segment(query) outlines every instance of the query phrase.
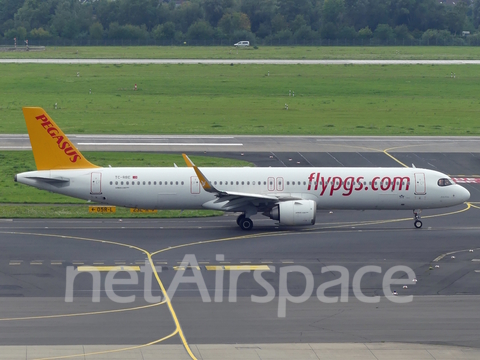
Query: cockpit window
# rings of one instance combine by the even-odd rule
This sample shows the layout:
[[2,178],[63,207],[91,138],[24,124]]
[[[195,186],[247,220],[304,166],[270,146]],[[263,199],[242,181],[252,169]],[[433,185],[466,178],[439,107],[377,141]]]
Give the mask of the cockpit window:
[[446,178],[441,178],[443,179],[439,179],[437,183],[439,187],[440,186],[446,186],[453,185],[451,181],[450,180]]

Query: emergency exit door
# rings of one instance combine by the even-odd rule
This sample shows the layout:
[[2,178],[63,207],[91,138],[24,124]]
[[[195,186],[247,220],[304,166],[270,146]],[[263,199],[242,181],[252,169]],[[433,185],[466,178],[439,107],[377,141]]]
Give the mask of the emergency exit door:
[[93,172],[92,174],[91,172],[91,189],[90,193],[93,194],[100,194],[102,193],[101,188],[101,176],[102,174],[97,172]]
[[415,194],[418,195],[425,195],[426,193],[426,189],[425,174],[423,173],[415,173]]

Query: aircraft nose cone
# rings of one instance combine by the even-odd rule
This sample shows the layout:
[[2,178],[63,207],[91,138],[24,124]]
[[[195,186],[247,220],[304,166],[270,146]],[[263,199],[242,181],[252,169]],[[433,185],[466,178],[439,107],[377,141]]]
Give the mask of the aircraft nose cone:
[[466,189],[463,187],[461,187],[461,189],[460,196],[459,196],[463,203],[469,200],[470,198],[470,192]]

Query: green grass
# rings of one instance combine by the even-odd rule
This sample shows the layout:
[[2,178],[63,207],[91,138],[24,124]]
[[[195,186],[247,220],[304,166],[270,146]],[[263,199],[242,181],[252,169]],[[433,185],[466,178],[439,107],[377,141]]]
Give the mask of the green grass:
[[105,218],[182,218],[219,216],[224,212],[207,210],[188,210],[183,212],[171,210],[160,210],[156,213],[131,213],[129,209],[117,207],[115,213],[88,213],[88,205],[79,205],[75,206],[71,205],[0,205],[0,218],[89,218],[94,218],[98,219]]
[[208,47],[194,46],[158,46],[92,47],[58,47],[48,46],[45,51],[17,52],[0,52],[0,58],[126,58],[191,59],[329,59],[443,59],[480,59],[480,47],[421,46],[391,47],[350,47],[334,46],[330,47],[298,46],[261,46],[257,49],[252,48],[236,50],[233,46],[212,46]]
[[[72,198],[39,190],[32,187],[14,182],[14,175],[21,172],[36,170],[32,152],[30,151],[0,151],[0,203],[19,204],[23,203],[38,204],[87,204],[86,201]],[[90,161],[100,166],[128,166],[151,167],[172,167],[174,162],[179,166],[186,166],[184,161],[181,155],[167,154],[141,153],[105,152],[84,152],[85,157]],[[252,166],[247,162],[238,160],[197,156],[191,156],[193,162],[199,166]],[[0,217],[13,217],[8,212],[9,207],[12,211],[17,211],[21,214],[27,214],[32,211],[38,214],[42,212],[41,208],[33,207],[30,209],[23,207],[12,207],[8,206],[0,213]],[[67,207],[62,207],[55,211],[61,214],[64,212],[71,213],[72,208]],[[76,207],[73,208],[77,212],[83,212]],[[133,217],[140,216],[146,216],[141,214],[134,214]],[[52,207],[46,207],[46,211]]]
[[[229,134],[378,135],[480,135],[478,87],[480,80],[480,67],[472,65],[444,66],[411,65],[381,66],[250,65],[76,65],[0,64],[0,133],[26,133],[21,106],[43,106],[66,133],[179,134]],[[295,97],[288,97],[289,90],[295,91]],[[139,91],[132,91],[136,82]],[[290,110],[283,110],[286,102]],[[453,71],[456,75],[455,79],[450,77]],[[59,110],[53,109],[56,102]]]

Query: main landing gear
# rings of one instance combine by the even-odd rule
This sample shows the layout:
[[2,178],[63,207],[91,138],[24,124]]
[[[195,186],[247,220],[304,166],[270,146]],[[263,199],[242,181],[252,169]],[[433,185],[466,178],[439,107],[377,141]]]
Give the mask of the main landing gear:
[[420,216],[421,210],[413,210],[414,218],[414,224],[415,228],[420,229],[422,226],[423,225],[421,219],[420,221]]
[[244,215],[246,214],[240,214],[237,219],[237,223],[242,230],[251,230],[253,227],[253,221],[249,218]]

